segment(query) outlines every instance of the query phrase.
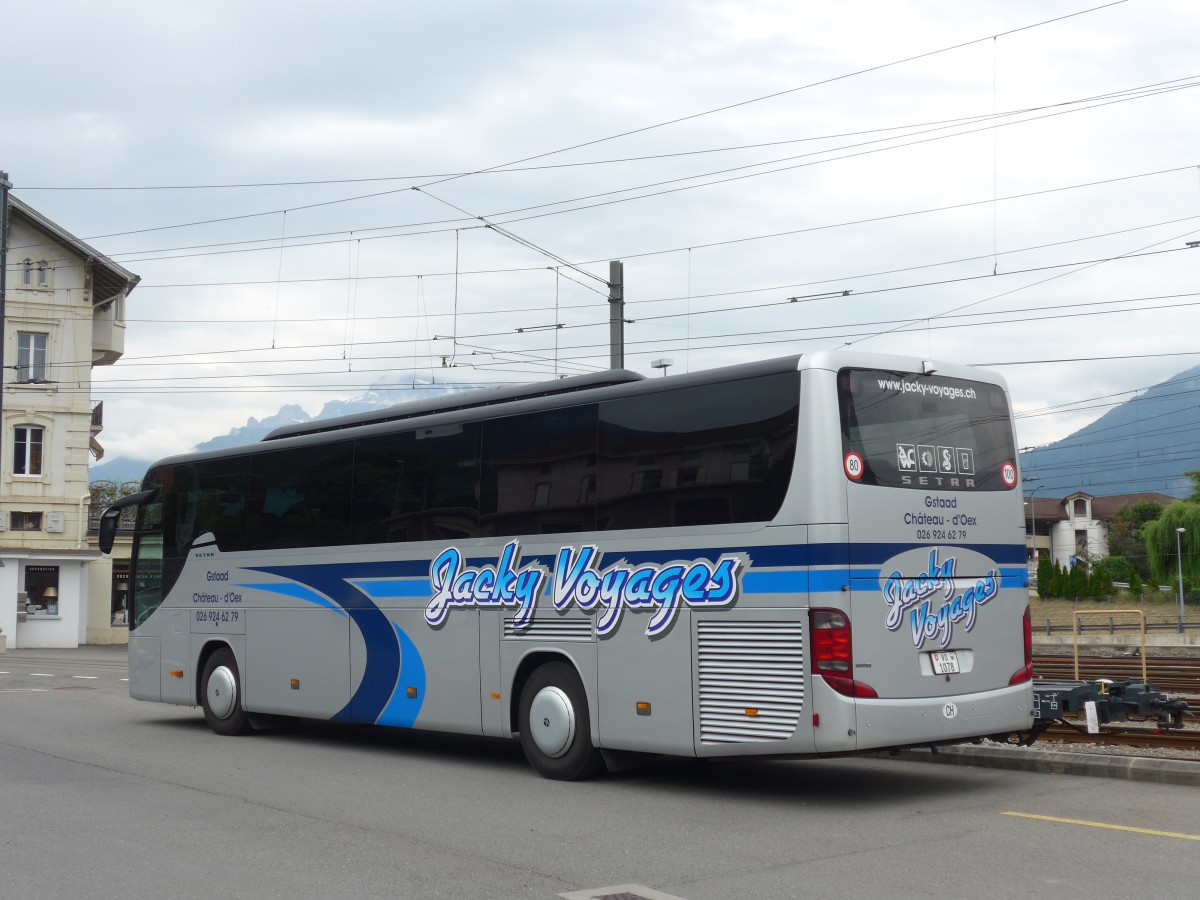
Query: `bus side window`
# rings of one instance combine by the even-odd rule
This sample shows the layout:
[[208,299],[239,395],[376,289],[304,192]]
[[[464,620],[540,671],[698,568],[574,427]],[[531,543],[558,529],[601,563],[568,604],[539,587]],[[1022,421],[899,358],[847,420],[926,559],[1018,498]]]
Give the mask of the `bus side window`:
[[699,385],[601,403],[598,483],[597,488],[599,527],[605,529],[708,525],[771,520],[780,508],[788,487],[795,451],[798,420],[799,376],[792,372],[731,382]]
[[319,546],[340,546],[350,542],[351,524],[353,444],[347,440],[320,445],[258,454],[251,457],[246,500],[246,549],[266,549]]
[[442,426],[360,439],[355,444],[352,508],[352,542],[356,544],[420,540],[451,540],[479,534],[478,481],[479,474],[480,428],[477,422]]
[[487,535],[504,536],[590,531],[595,528],[594,499],[579,489],[581,479],[594,473],[597,437],[597,405],[590,404],[488,420],[484,422],[480,498],[482,532]]

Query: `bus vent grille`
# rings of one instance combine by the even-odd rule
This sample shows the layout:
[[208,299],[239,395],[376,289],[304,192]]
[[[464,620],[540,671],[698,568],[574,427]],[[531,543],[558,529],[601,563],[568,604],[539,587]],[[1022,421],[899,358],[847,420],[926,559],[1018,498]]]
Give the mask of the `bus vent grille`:
[[520,629],[515,627],[513,618],[509,617],[504,619],[504,637],[514,639],[572,641],[590,641],[592,637],[592,619],[536,619]]
[[700,728],[701,743],[727,743],[782,740],[790,737],[796,731],[803,708],[805,671],[802,622],[697,622]]

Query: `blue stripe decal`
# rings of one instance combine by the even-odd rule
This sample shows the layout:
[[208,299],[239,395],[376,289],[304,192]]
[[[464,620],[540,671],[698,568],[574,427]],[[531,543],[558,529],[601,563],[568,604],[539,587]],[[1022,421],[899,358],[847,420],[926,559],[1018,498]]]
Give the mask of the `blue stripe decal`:
[[245,589],[257,590],[282,595],[309,602],[321,607],[331,610],[342,616],[348,615],[342,608],[327,597],[314,591],[307,587],[293,582],[279,584],[238,584],[233,586]]
[[345,610],[362,635],[366,652],[366,658],[363,676],[357,689],[346,705],[331,718],[335,721],[375,722],[391,700],[400,673],[400,644],[391,622],[365,594],[348,581],[352,578],[385,578],[428,574],[428,563],[415,561],[406,563],[376,563],[333,565],[305,565],[256,568],[251,570],[293,580],[308,586],[330,598]]
[[[855,591],[882,591],[886,578],[881,571],[856,570],[852,574],[852,586]],[[1028,587],[1028,571],[1025,567],[1017,568],[1003,568],[999,568],[1000,588],[1021,588]],[[975,574],[957,576],[960,581],[977,578]]]
[[[422,659],[414,643],[398,625],[392,623],[397,642],[400,648],[400,666],[391,699],[376,720],[376,724],[407,728],[413,727],[419,714],[424,699],[426,687],[426,670]],[[408,697],[408,691],[410,687],[415,689],[415,697]]]
[[[742,576],[742,589],[744,594],[767,594],[840,593],[849,582],[847,570],[802,570],[763,572],[751,570]],[[878,581],[878,572],[875,570],[864,573]]]
[[[756,546],[728,546],[712,548],[637,551],[633,552],[609,551],[604,553],[599,567],[604,569],[621,560],[633,566],[649,563],[666,563],[682,559],[716,561],[724,554],[743,553],[749,558],[750,566],[758,568],[787,568],[878,565],[902,553],[913,550],[927,550],[934,546],[944,546],[976,552],[1000,564],[1025,564],[1026,550],[1023,544],[972,544],[892,543],[852,544],[839,542],[817,544]],[[523,561],[539,560],[552,565],[552,557],[523,557]]]

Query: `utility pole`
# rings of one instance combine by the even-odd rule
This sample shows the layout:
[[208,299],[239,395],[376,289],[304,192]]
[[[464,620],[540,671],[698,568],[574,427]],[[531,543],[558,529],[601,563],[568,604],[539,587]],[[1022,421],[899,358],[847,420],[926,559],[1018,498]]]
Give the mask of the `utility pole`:
[[4,354],[6,331],[6,280],[8,253],[9,215],[9,192],[12,186],[7,172],[0,171],[0,459],[2,459],[2,450],[4,426],[3,404]]
[[609,274],[610,334],[610,369],[624,369],[624,357],[623,262],[613,259],[610,263]]

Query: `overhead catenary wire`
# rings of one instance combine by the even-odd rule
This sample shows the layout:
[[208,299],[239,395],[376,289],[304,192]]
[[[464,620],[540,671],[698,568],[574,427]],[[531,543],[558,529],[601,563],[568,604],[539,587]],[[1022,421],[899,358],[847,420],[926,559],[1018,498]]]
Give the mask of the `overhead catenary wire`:
[[[618,202],[626,202],[704,187],[714,186],[755,177],[769,175],[870,154],[921,145],[935,141],[970,135],[983,131],[1031,122],[1046,118],[1082,111],[1175,91],[1189,89],[1200,86],[1200,80],[1188,84],[1160,83],[1170,85],[1151,90],[1130,89],[1136,92],[1128,96],[1123,92],[1097,96],[1101,98],[1110,98],[1079,109],[1060,110],[1025,119],[956,132],[904,143],[893,143],[888,146],[764,171],[727,177],[698,184],[640,194],[627,198],[608,200],[603,203],[572,207],[568,209],[510,218],[498,221],[504,217],[574,203],[659,187],[741,171],[814,155],[825,155],[894,139],[890,138],[822,150],[807,154],[748,164],[740,166],[623,188],[497,212],[484,214],[486,218],[496,227],[554,215],[585,210]],[[86,240],[97,240],[230,222],[276,215],[286,211],[282,209],[268,210],[174,224],[163,225],[93,236]],[[410,190],[423,191],[427,185],[395,188],[391,190],[298,205],[288,208],[293,212],[330,206],[399,193]],[[451,219],[426,221],[387,226],[380,226],[373,230],[404,228],[425,228],[431,225],[446,225],[451,227],[442,230],[452,230],[455,225],[465,224],[470,219]],[[344,239],[345,230],[331,233],[339,239]],[[263,239],[254,239],[252,243],[262,243]],[[928,129],[938,131],[950,126]],[[1096,98],[1072,102],[1084,103]],[[442,183],[453,178],[430,183]],[[358,232],[372,229],[358,228]],[[131,258],[131,262],[143,261]]]

